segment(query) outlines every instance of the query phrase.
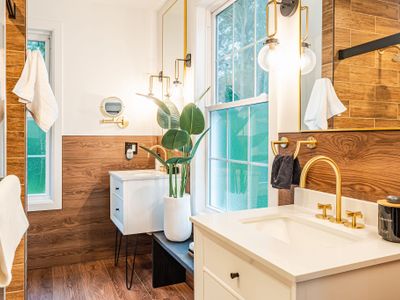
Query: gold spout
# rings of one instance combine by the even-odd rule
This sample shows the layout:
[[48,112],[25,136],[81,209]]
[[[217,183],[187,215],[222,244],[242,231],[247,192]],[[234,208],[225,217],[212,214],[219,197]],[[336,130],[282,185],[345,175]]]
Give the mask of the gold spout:
[[324,156],[316,156],[308,161],[304,167],[301,174],[300,183],[301,188],[306,188],[306,182],[307,176],[309,171],[313,165],[319,162],[324,162],[331,166],[335,173],[336,179],[336,216],[329,219],[331,222],[338,223],[344,223],[344,220],[342,220],[342,178],[340,170],[338,166],[335,161],[328,157]]
[[[163,146],[159,145],[152,145],[154,146],[150,147],[150,150],[154,150],[157,149],[162,151],[164,155],[164,160],[167,160],[167,151]],[[150,155],[148,152],[148,157],[150,157]]]

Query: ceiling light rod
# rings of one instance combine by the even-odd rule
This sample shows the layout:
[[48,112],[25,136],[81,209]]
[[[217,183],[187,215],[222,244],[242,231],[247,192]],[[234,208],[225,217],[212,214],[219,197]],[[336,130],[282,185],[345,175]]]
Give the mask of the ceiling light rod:
[[6,0],[7,10],[8,10],[9,18],[14,19],[16,19],[17,11],[16,4],[11,0]]
[[189,54],[188,53],[184,59],[176,59],[175,62],[175,79],[173,83],[174,84],[180,84],[181,82],[179,81],[180,73],[179,66],[179,62],[184,62],[184,66],[188,68],[190,68],[192,63],[192,57],[190,53]]
[[386,37],[369,42],[356,46],[350,48],[344,49],[338,51],[338,56],[339,60],[343,60],[351,57],[356,56],[367,53],[382,49],[387,48],[394,45],[400,44],[400,33],[398,33]]

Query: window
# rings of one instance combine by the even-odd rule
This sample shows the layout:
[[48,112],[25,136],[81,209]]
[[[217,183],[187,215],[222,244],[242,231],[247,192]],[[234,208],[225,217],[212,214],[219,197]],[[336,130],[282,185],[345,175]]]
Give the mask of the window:
[[264,207],[268,207],[268,140],[269,130],[267,92],[268,94],[268,74],[257,65],[257,55],[262,47],[266,37],[265,30],[265,6],[268,1],[260,0],[237,0],[213,14],[215,35],[214,44],[214,104],[208,108],[211,130],[208,149],[208,175],[209,206],[218,210],[227,211]]
[[[44,203],[52,201],[52,189],[51,185],[52,169],[51,167],[53,159],[51,151],[52,135],[52,129],[46,133],[40,129],[29,112],[27,112],[27,180],[28,200],[30,205],[40,203]],[[29,32],[27,47],[30,51],[39,50],[43,56],[50,75],[50,42],[51,36],[50,32]]]

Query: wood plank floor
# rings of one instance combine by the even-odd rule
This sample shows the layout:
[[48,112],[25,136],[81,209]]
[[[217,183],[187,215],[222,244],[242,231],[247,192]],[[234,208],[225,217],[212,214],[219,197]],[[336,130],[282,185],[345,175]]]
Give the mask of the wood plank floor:
[[115,268],[113,259],[71,265],[52,267],[52,268],[32,270],[28,272],[28,299],[33,300],[100,300],[104,299],[111,300],[115,299],[134,300],[160,299],[171,300],[190,300],[194,299],[193,290],[185,283],[154,289],[152,288],[151,279],[151,255],[147,254],[137,256],[134,280],[134,284],[131,291],[126,289],[125,282],[125,265],[122,256],[118,267]]

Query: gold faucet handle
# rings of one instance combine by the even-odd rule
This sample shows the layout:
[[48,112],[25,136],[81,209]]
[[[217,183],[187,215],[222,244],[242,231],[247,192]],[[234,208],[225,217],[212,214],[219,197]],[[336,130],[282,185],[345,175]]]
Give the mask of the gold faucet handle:
[[363,224],[357,224],[357,218],[362,218],[364,217],[361,211],[355,211],[357,212],[349,211],[347,209],[346,213],[348,217],[351,217],[351,222],[346,222],[343,224],[347,227],[355,229],[360,229],[365,228],[365,225]]
[[322,214],[317,214],[316,217],[320,219],[324,219],[324,220],[329,218],[330,216],[327,215],[327,210],[332,210],[332,205],[330,204],[324,204],[318,203],[318,209],[322,210]]

